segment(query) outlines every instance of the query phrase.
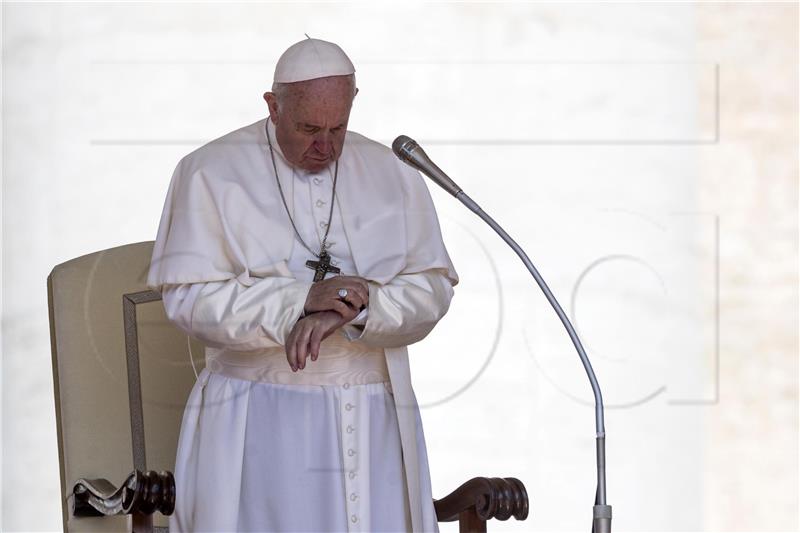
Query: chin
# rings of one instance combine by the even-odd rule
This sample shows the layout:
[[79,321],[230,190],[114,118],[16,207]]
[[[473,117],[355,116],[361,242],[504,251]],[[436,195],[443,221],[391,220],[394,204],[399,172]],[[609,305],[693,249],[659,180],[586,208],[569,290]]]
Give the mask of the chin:
[[333,161],[329,159],[324,161],[307,161],[301,168],[308,171],[316,172],[324,169]]
[[307,172],[315,172],[313,173],[319,172],[325,168],[325,165],[306,165],[302,167],[301,168]]

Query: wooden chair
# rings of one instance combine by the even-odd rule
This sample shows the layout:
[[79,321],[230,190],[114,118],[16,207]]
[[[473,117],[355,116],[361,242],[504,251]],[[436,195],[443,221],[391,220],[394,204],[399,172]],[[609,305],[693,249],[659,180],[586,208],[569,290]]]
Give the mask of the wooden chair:
[[[165,316],[159,293],[145,287],[153,241],[116,247],[73,259],[55,267],[47,279],[64,531],[70,532],[85,531],[168,531],[168,518],[175,506],[175,482],[172,475],[183,409],[196,375],[204,365],[203,346],[172,325]],[[524,485],[515,478],[473,478],[444,498],[434,501],[439,521],[460,521],[460,531],[485,531],[487,519],[527,518],[528,500]],[[122,481],[117,488],[110,480]]]

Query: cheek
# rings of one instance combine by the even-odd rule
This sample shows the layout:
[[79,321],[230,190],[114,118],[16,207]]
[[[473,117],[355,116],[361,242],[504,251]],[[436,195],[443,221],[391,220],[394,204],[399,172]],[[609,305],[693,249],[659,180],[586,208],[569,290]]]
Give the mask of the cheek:
[[309,149],[310,145],[306,136],[300,135],[295,132],[290,132],[288,135],[288,139],[290,140],[291,152],[296,155],[302,155]]

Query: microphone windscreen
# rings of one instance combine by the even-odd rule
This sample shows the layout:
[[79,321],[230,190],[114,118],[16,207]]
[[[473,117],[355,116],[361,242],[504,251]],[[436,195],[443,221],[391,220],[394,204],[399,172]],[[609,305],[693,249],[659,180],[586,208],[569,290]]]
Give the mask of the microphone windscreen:
[[409,137],[405,135],[400,135],[393,141],[392,145],[392,149],[396,156],[403,160],[407,160],[410,154],[410,150],[412,150],[417,144],[414,140]]

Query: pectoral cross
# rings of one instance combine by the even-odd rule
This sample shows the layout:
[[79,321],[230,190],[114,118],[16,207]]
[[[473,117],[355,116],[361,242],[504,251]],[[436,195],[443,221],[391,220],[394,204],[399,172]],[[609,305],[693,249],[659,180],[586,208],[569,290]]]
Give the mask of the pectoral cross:
[[313,281],[316,282],[323,280],[328,272],[336,273],[340,273],[340,268],[331,265],[331,257],[328,252],[323,250],[319,256],[319,261],[308,260],[306,263],[306,267],[316,271]]

